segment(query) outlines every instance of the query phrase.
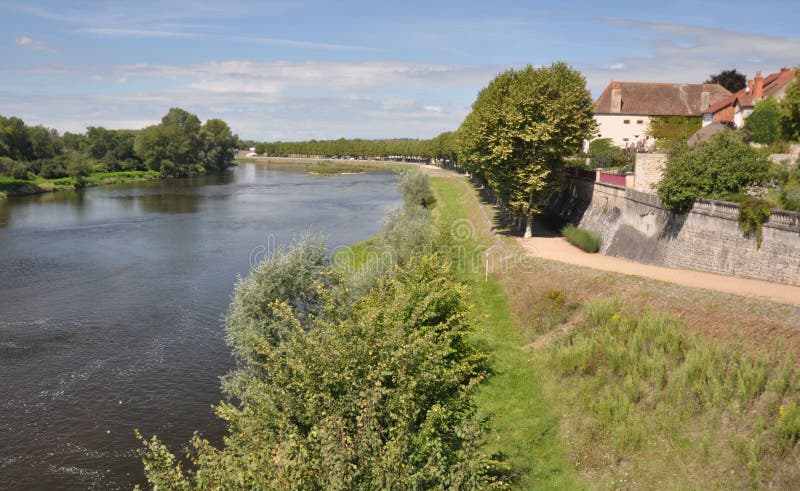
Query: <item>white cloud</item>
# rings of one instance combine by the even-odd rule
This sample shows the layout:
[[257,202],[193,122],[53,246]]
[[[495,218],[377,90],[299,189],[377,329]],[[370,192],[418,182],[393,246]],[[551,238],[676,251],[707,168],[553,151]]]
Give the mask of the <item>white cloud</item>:
[[631,44],[647,47],[647,53],[641,56],[619,58],[601,67],[588,67],[584,72],[594,93],[598,94],[609,80],[619,75],[618,71],[625,70],[625,80],[701,83],[711,75],[723,69],[735,68],[751,77],[759,70],[765,73],[776,71],[785,66],[794,66],[800,63],[800,38],[779,37],[749,32],[739,32],[730,30],[672,23],[656,23],[625,19],[611,19],[604,22],[625,27],[631,37]]
[[23,36],[16,39],[16,45],[21,48],[33,50],[37,51],[54,52],[57,50],[45,42],[35,41],[31,38],[27,36]]

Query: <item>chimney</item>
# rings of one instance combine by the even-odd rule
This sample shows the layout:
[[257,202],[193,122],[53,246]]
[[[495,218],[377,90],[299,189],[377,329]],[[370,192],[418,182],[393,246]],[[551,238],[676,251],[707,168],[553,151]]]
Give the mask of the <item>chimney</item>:
[[780,73],[782,73],[786,72],[790,70],[790,68],[786,67],[782,67],[780,71],[782,72]]
[[622,104],[621,87],[620,83],[612,82],[611,99],[611,113],[620,113],[621,111]]
[[753,97],[755,101],[761,100],[763,97],[763,79],[762,75],[760,71],[757,71],[755,77],[753,91]]
[[706,84],[702,84],[702,88],[700,106],[701,111],[705,111],[710,105],[710,95],[709,90]]
[[748,80],[748,84],[746,92],[747,93],[749,94],[753,92],[753,80]]

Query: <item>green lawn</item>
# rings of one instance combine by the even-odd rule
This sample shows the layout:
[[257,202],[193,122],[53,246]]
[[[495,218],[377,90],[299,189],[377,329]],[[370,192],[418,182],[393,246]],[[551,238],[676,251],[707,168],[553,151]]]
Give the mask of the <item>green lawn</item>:
[[[475,316],[482,318],[474,340],[481,349],[490,355],[493,374],[478,390],[476,400],[480,412],[491,417],[492,431],[487,451],[502,453],[518,475],[517,487],[521,489],[579,489],[584,487],[568,460],[567,453],[558,437],[559,415],[552,412],[542,394],[541,374],[534,370],[529,352],[522,349],[527,343],[510,310],[507,298],[499,281],[490,275],[486,277],[482,269],[462,268],[462,279],[470,284]],[[437,197],[436,215],[445,230],[451,230],[451,225],[457,220],[468,220],[474,225],[475,237],[466,244],[467,248],[491,245],[491,239],[473,187],[463,178],[450,178],[434,177],[431,182]]]

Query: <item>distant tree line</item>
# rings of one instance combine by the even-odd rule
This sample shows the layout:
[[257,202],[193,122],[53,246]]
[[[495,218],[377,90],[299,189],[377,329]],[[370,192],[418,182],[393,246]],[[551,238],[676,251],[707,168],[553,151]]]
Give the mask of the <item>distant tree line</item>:
[[179,108],[171,108],[160,123],[141,130],[114,130],[92,126],[84,134],[68,133],[61,135],[54,129],[41,126],[28,126],[18,117],[0,117],[0,175],[22,180],[41,178],[52,179],[71,176],[77,178],[97,172],[134,171],[157,171],[166,176],[182,176],[222,170],[231,165],[239,142],[225,121],[212,118],[202,125],[197,116]]
[[432,159],[431,158],[456,160],[457,156],[457,146],[455,133],[451,131],[442,133],[434,138],[422,140],[371,140],[359,139],[313,140],[301,142],[268,142],[252,143],[256,153],[260,155],[273,156],[306,155],[311,156],[346,157],[376,157],[380,158],[397,157]]

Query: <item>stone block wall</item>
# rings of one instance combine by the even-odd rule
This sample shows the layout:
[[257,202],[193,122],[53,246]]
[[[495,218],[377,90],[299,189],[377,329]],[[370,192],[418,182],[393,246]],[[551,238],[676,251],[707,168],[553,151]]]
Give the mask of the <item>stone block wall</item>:
[[635,157],[634,178],[634,183],[633,188],[638,191],[645,192],[653,192],[653,186],[658,183],[661,179],[664,167],[667,161],[667,155],[662,153],[637,153]]
[[602,238],[601,253],[662,266],[689,269],[796,285],[800,285],[800,212],[774,211],[769,221],[763,225],[762,247],[757,249],[755,237],[744,237],[738,225],[738,204],[707,200],[699,201],[687,215],[679,215],[666,211],[655,194],[596,183],[582,179],[572,178],[567,180],[561,194],[551,202],[551,210],[563,218],[600,234]]

